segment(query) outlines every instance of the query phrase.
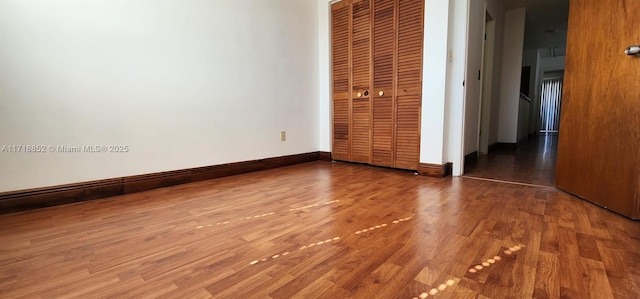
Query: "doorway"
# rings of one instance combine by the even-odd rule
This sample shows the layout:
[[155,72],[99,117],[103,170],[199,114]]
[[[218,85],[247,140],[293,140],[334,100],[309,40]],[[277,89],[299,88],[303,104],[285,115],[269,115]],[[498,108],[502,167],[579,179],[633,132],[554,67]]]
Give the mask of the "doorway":
[[[464,176],[555,187],[555,171],[559,125],[559,111],[566,46],[566,38],[568,19],[568,0],[556,3],[548,2],[525,6],[524,14],[521,6],[507,7],[505,14],[509,14],[511,24],[503,19],[497,23],[500,28],[498,39],[513,41],[524,35],[521,56],[521,64],[513,65],[516,47],[497,44],[499,48],[497,60],[502,61],[502,67],[497,63],[502,79],[495,84],[485,81],[492,77],[488,72],[487,56],[492,55],[487,46],[487,41],[491,36],[492,18],[485,18],[485,28],[486,38],[484,46],[482,81],[481,86],[477,153],[465,147]],[[515,22],[522,22],[525,31],[514,31],[517,26],[510,26]],[[491,84],[497,86],[491,93]],[[516,96],[519,87],[520,99]],[[466,121],[465,130],[469,127]]]

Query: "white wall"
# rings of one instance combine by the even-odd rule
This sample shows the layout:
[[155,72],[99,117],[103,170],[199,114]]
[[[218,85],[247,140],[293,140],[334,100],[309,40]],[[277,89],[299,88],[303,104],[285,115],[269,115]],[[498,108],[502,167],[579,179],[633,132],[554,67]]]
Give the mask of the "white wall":
[[[0,139],[4,145],[129,145],[129,153],[0,153],[0,191],[6,191],[201,166],[314,151],[320,148],[318,42],[318,3],[312,0],[287,0],[251,1],[247,0],[131,1],[108,0],[78,1],[15,0],[0,2]],[[287,130],[287,142],[280,142],[280,130]]]
[[465,88],[464,84],[466,73],[465,67],[466,63],[466,56],[469,4],[467,0],[450,0],[449,19],[449,50],[451,54],[451,58],[448,65],[447,78],[447,96],[445,126],[446,130],[444,150],[446,154],[443,160],[454,163],[452,171],[454,176],[462,175],[462,163],[464,155],[463,140],[464,142],[464,121],[465,115],[464,108]]
[[449,0],[425,0],[424,33],[423,68],[423,87],[421,135],[420,162],[425,163],[440,164],[448,161],[444,158],[445,124],[445,108],[447,92],[446,86],[447,72],[447,59],[449,20]]
[[525,7],[512,10],[505,11],[503,47],[503,56],[501,82],[500,105],[500,110],[498,136],[498,142],[509,143],[517,143],[518,114],[520,81],[521,74],[524,32],[525,19],[526,11]]
[[318,109],[319,113],[318,117],[319,151],[332,152],[332,144],[331,140],[332,136],[332,103],[331,99],[332,95],[331,76],[331,51],[330,16],[331,12],[330,7],[330,1],[324,0],[317,1],[318,9],[318,64],[319,94]]

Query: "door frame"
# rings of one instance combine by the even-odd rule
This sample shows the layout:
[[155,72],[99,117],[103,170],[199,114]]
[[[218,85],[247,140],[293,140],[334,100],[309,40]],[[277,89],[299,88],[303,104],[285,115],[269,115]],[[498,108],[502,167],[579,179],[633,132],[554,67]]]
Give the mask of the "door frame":
[[[466,82],[469,72],[476,72],[470,68],[468,57],[470,36],[469,33],[469,26],[471,18],[471,2],[473,0],[466,0],[461,8],[453,12],[453,15],[464,13],[464,17],[460,25],[462,30],[458,33],[463,33],[463,40],[458,40],[460,46],[464,46],[462,60],[462,64],[458,66],[463,68],[462,77],[453,76],[454,87],[456,80],[461,80],[461,95],[457,97],[452,93],[451,103],[452,113],[451,117],[453,121],[451,124],[453,127],[451,139],[452,140],[451,147],[453,148],[451,160],[453,164],[452,171],[452,176],[461,176],[464,174],[465,146],[466,117],[466,112],[467,86]],[[487,8],[487,4],[484,0],[482,13],[486,14]],[[452,66],[453,68],[457,67],[455,61]],[[456,20],[455,15],[452,19]]]
[[494,48],[495,36],[495,20],[486,9],[486,5],[485,7],[486,17],[485,15],[484,32],[486,37],[483,42],[483,61],[481,67],[481,84],[479,117],[478,132],[478,146],[477,146],[479,154],[488,154],[490,123],[492,100],[493,70],[495,50]]

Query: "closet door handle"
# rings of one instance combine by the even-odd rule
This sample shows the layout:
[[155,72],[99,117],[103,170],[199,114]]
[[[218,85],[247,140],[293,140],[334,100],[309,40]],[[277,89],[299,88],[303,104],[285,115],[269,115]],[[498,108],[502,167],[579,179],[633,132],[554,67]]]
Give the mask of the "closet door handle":
[[357,96],[359,99],[362,95],[362,93],[360,92],[359,93],[358,91]]
[[384,91],[380,90],[382,91],[379,91],[378,94],[379,96],[383,96],[384,95]]

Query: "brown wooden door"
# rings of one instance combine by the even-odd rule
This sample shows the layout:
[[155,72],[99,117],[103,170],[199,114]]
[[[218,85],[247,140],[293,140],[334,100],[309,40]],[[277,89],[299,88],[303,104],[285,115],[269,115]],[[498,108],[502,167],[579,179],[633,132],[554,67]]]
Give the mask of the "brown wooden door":
[[370,0],[353,0],[352,5],[352,98],[352,105],[351,160],[352,162],[370,163],[371,151],[371,132],[370,103],[371,105],[370,82],[371,66],[370,61],[371,57],[370,18]]
[[343,1],[332,4],[331,8],[332,54],[332,102],[333,128],[332,157],[337,160],[350,160],[350,154],[351,148],[350,144],[351,100],[351,90],[350,86],[351,74],[350,64],[351,62],[351,40],[350,36],[351,26],[351,9],[349,1]]
[[397,65],[395,121],[395,168],[416,169],[419,162],[421,104],[423,32],[423,0],[398,0],[397,50],[396,61]]
[[640,58],[623,55],[627,46],[640,44],[640,32],[638,20],[640,13],[640,0],[626,0],[597,1],[589,0],[570,0],[570,7],[564,87],[562,103],[557,164],[556,183],[558,188],[632,218],[640,218],[639,188],[640,184]]
[[373,121],[372,160],[372,164],[382,166],[392,167],[394,163],[393,151],[394,115],[394,87],[396,36],[396,1],[392,0],[373,0],[373,34],[372,38],[373,50],[373,83],[372,93],[373,103],[372,115]]

